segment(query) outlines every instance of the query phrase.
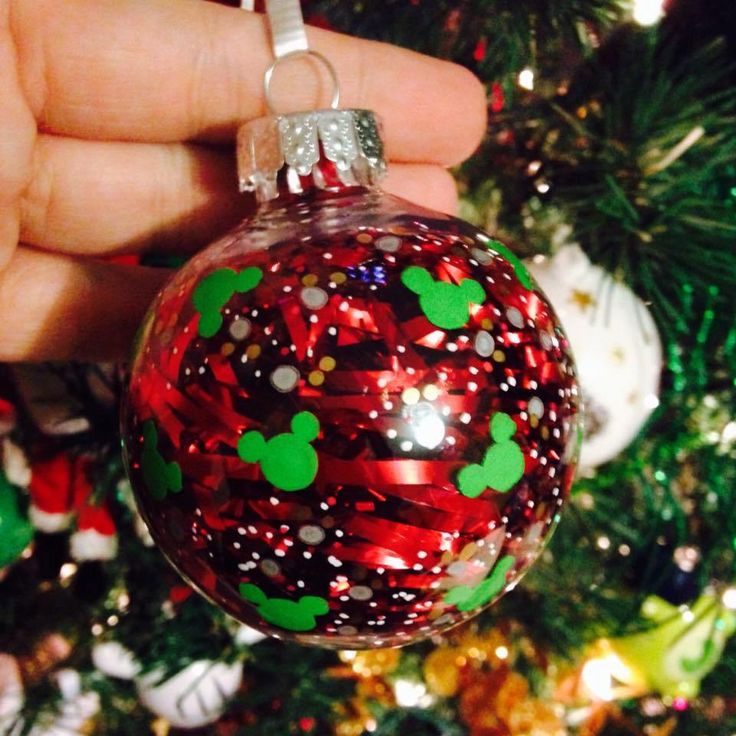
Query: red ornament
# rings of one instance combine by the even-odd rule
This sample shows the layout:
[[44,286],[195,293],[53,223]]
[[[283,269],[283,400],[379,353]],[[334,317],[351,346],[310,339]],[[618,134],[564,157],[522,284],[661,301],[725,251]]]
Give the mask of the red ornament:
[[132,369],[123,425],[130,477],[153,536],[176,568],[202,592],[239,620],[272,635],[341,648],[405,644],[472,617],[517,582],[537,555],[556,520],[573,475],[577,428],[577,391],[566,339],[551,309],[522,264],[505,246],[456,218],[425,210],[370,188],[339,183],[345,172],[328,159],[324,140],[310,177],[282,171],[271,201],[258,214],[193,259],[165,287],[148,314]]

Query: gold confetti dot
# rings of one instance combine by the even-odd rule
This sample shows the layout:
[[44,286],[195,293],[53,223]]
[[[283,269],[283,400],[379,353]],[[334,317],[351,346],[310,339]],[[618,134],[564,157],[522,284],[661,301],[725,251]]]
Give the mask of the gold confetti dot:
[[234,351],[235,347],[233,343],[227,342],[221,346],[220,352],[223,356],[227,356],[231,355]]
[[459,558],[461,560],[466,561],[470,559],[477,553],[478,549],[476,543],[470,543],[463,548],[460,553]]
[[437,386],[433,384],[429,384],[423,388],[422,392],[425,399],[432,401],[436,400],[439,396],[440,392]]
[[309,383],[314,386],[319,386],[323,384],[325,379],[324,373],[320,370],[315,370],[310,373],[308,379]]
[[362,232],[356,236],[356,241],[363,244],[367,244],[373,242],[373,236],[366,232]]
[[492,328],[493,326],[493,321],[489,318],[485,318],[481,321],[481,325],[483,329],[488,330]]
[[532,414],[530,418],[529,422],[532,428],[535,428],[539,426],[539,419],[536,415]]
[[547,426],[542,426],[541,430],[540,431],[541,436],[544,440],[548,439],[550,434],[549,429]]
[[402,226],[397,226],[392,228],[391,228],[390,232],[395,235],[404,236],[414,235],[416,233],[412,229]]
[[259,357],[261,353],[261,348],[259,345],[253,344],[247,347],[246,356],[250,359],[255,359]]
[[329,356],[325,356],[320,360],[319,364],[319,368],[323,371],[329,372],[333,370],[336,366],[336,361],[333,357]]
[[419,389],[412,387],[404,390],[402,394],[402,400],[405,404],[409,405],[413,405],[419,402],[420,394]]
[[318,282],[318,276],[315,274],[306,274],[302,279],[302,285],[309,287],[315,286]]
[[346,273],[340,272],[335,272],[330,275],[330,279],[336,284],[343,284],[347,279]]
[[503,351],[499,350],[495,350],[492,355],[493,360],[497,362],[504,362],[505,360],[505,355]]
[[452,553],[447,549],[443,554],[440,561],[440,565],[449,565],[453,561],[454,557]]

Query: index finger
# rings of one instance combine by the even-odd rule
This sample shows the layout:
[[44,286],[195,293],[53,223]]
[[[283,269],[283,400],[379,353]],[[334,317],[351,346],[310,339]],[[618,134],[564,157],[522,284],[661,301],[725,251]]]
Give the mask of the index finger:
[[[94,139],[170,142],[195,138],[220,141],[231,137],[237,124],[265,113],[262,86],[263,73],[273,58],[264,16],[194,0],[10,0],[12,24],[24,88],[41,128],[57,134]],[[341,82],[343,106],[373,108],[383,117],[389,155],[396,160],[454,164],[471,153],[478,143],[485,125],[485,95],[479,82],[462,67],[384,44],[356,39],[312,27],[309,31],[310,46],[333,62]],[[320,96],[320,78],[310,64],[290,63],[289,71],[280,75],[279,88],[293,109],[313,107]]]

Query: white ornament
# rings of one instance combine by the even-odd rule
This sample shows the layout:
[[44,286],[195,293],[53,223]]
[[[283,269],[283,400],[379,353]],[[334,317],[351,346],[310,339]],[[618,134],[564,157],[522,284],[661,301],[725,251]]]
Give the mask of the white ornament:
[[24,691],[19,668],[16,658],[8,654],[0,654],[0,734],[14,733],[14,729],[20,725],[19,717],[24,703]]
[[127,680],[134,678],[140,668],[132,653],[119,642],[107,641],[94,645],[91,652],[92,661],[97,670],[109,677],[114,677]]
[[136,679],[136,683],[140,700],[148,708],[157,715],[164,718],[173,726],[179,728],[197,728],[214,722],[221,716],[228,701],[238,689],[242,681],[242,662],[230,664],[208,660],[198,660],[167,680],[160,682],[160,672],[153,672]]
[[55,674],[54,678],[61,693],[62,698],[58,704],[55,712],[47,717],[42,715],[30,731],[28,736],[79,736],[86,728],[86,724],[100,711],[100,698],[98,693],[91,691],[83,692],[81,688],[81,678],[78,672],[72,669],[61,669]]
[[267,638],[266,635],[246,625],[240,625],[235,634],[234,639],[235,643],[240,646],[251,646]]
[[566,245],[552,258],[528,263],[529,270],[545,292],[561,321],[570,342],[577,366],[584,407],[584,435],[580,462],[581,468],[593,468],[616,457],[636,436],[653,409],[658,405],[658,392],[662,361],[662,347],[653,318],[644,303],[624,284],[615,280],[603,269],[592,264],[578,245]]

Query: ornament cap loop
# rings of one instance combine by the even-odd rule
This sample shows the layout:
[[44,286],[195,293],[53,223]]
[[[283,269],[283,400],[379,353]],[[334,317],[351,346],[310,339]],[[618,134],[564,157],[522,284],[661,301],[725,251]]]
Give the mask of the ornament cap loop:
[[387,172],[378,118],[372,111],[358,109],[338,110],[326,109],[265,117],[245,123],[238,132],[237,150],[240,191],[255,192],[260,201],[267,201],[277,198],[285,185],[290,193],[300,193],[311,187],[326,190],[355,186],[371,186],[379,182]]
[[273,103],[271,92],[271,86],[274,74],[277,68],[283,61],[296,59],[302,57],[311,57],[320,62],[327,70],[331,79],[333,89],[330,107],[335,110],[339,107],[340,97],[339,81],[334,67],[326,57],[318,52],[308,49],[299,49],[276,57],[272,63],[265,72],[263,81],[265,100],[270,114],[274,115],[278,114]]

